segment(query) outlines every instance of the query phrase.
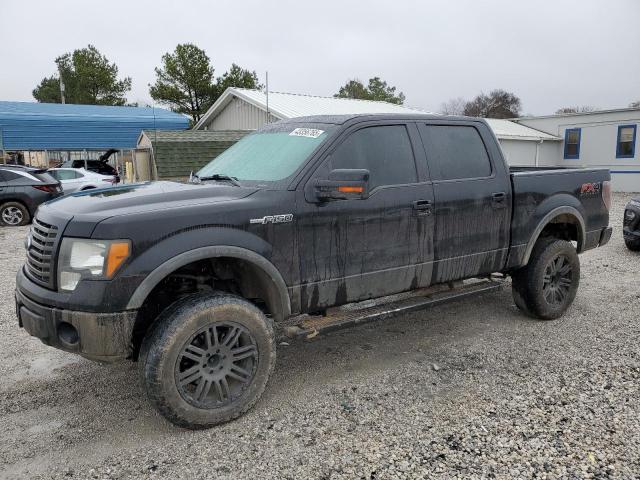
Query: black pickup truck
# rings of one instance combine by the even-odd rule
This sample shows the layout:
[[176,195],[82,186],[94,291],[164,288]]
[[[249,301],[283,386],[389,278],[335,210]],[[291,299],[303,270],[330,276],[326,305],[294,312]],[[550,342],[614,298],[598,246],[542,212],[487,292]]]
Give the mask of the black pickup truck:
[[318,317],[322,325],[336,321],[335,307],[378,298],[374,317],[382,319],[380,297],[457,284],[462,280],[511,275],[514,302],[526,314],[541,319],[557,319],[571,305],[579,285],[580,266],[577,254],[609,241],[610,173],[602,169],[508,169],[498,142],[485,121],[469,117],[354,115],[306,117],[273,123],[242,139],[194,175],[189,183],[155,182],[73,194],[40,206],[28,237],[26,263],[17,275],[16,300],[19,325],[47,344],[97,361],[137,360],[149,399],[169,421],[191,428],[211,426],[237,417],[258,401],[274,365],[276,353],[274,330],[285,324],[288,332],[304,329],[304,322]]

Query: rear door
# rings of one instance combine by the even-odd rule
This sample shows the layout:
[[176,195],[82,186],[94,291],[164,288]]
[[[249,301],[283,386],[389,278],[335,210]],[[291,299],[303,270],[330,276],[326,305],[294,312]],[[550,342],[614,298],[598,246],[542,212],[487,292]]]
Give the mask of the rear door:
[[4,199],[8,192],[8,187],[7,182],[5,178],[3,170],[0,169],[0,201],[4,200]]
[[79,185],[77,178],[76,171],[72,169],[57,169],[51,170],[48,173],[52,175],[56,180],[60,181],[64,193],[70,193],[75,191],[78,189]]
[[502,270],[508,254],[511,213],[511,191],[508,173],[495,139],[485,124],[480,122],[435,121],[420,124],[419,129],[424,146],[434,188],[435,236],[434,240],[435,260],[433,274],[433,283],[437,283],[482,275]]
[[411,122],[386,122],[354,126],[340,138],[308,181],[307,186],[316,179],[327,179],[330,171],[336,169],[366,169],[370,171],[369,198],[331,201],[320,203],[312,202],[303,188],[298,190],[297,214],[298,240],[300,249],[301,303],[303,310],[311,310],[408,290],[430,282],[433,253],[432,249],[433,221],[430,208],[433,202],[433,188],[418,169],[415,159],[416,153],[424,163],[417,127]]

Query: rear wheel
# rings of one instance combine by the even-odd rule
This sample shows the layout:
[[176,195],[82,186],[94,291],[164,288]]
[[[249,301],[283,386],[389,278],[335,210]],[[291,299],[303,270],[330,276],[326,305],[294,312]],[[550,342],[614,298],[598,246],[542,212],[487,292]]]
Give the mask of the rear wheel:
[[550,238],[538,240],[533,250],[528,265],[515,272],[512,276],[512,287],[513,297],[517,307],[527,314],[536,318],[547,320],[555,319],[563,315],[575,298],[579,284],[580,276],[580,269],[579,258],[571,242]]
[[270,322],[258,308],[242,298],[225,294],[197,294],[182,299],[167,308],[159,318],[154,329],[143,341],[140,356],[140,364],[142,379],[149,398],[163,416],[176,425],[189,428],[205,428],[237,418],[253,406],[262,394],[274,365],[276,356],[273,330]]
[[5,226],[20,226],[28,224],[30,220],[30,215],[27,209],[23,204],[16,202],[8,202],[0,205],[0,225]]

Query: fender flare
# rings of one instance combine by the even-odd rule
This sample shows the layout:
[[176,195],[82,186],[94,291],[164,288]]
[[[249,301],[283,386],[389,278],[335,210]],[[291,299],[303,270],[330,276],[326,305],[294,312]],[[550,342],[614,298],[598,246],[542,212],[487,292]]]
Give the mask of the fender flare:
[[528,264],[531,253],[540,235],[545,227],[556,217],[560,215],[567,214],[575,217],[578,223],[578,229],[577,250],[579,254],[582,250],[586,235],[586,226],[582,215],[576,208],[569,206],[562,206],[553,209],[540,220],[529,241],[526,248],[523,260],[524,265]]
[[290,300],[286,284],[280,273],[274,265],[264,257],[250,250],[244,248],[231,246],[206,246],[184,252],[166,261],[152,271],[136,289],[127,304],[127,310],[140,308],[153,289],[167,276],[181,267],[193,262],[209,258],[224,257],[237,258],[248,262],[259,268],[272,280],[277,291],[281,309],[282,318],[286,318],[291,315],[291,309]]

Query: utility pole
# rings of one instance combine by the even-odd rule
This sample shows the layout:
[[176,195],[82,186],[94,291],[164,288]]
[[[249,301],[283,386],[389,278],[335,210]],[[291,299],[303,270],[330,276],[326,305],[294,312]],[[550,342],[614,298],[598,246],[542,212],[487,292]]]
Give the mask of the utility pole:
[[61,103],[64,104],[65,104],[65,87],[62,76],[62,72],[60,68],[59,69],[59,80],[61,99]]
[[266,101],[267,123],[270,123],[270,119],[269,102],[269,88],[268,71],[266,71]]

